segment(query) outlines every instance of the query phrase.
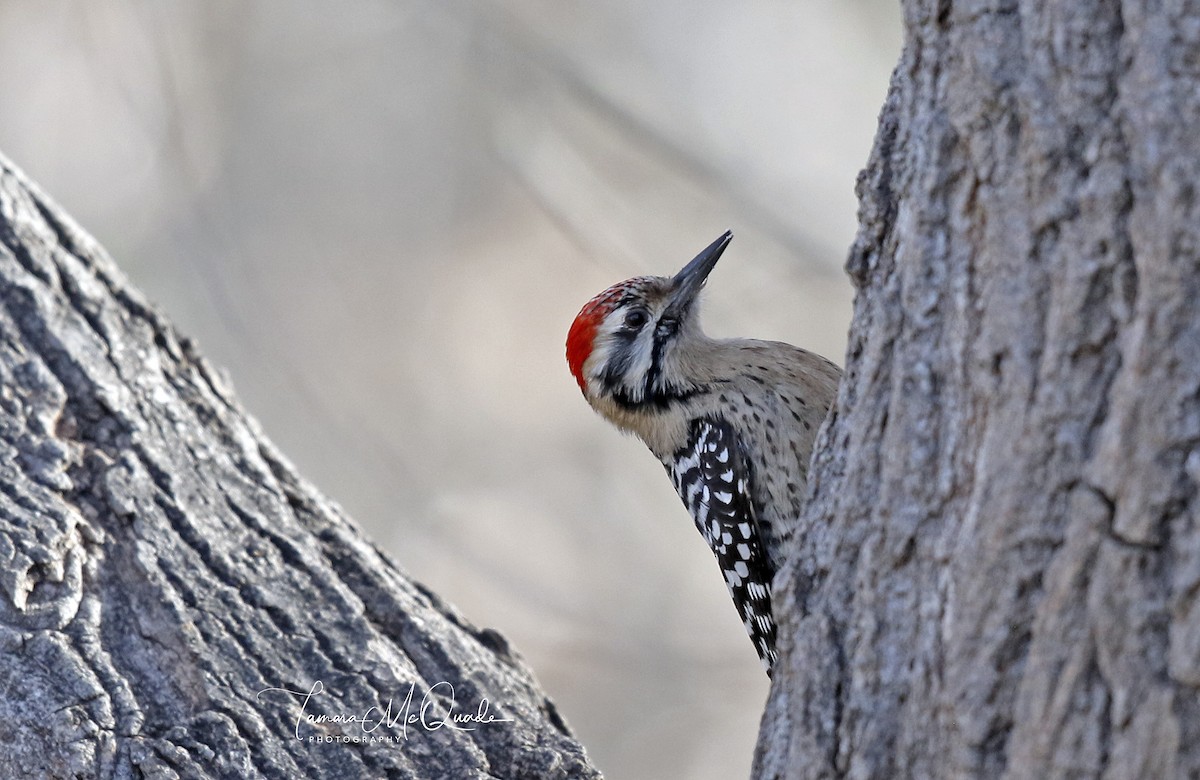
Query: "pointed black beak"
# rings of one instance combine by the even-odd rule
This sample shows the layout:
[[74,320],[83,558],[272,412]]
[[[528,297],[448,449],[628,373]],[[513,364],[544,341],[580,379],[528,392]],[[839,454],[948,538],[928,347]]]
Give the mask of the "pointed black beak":
[[727,231],[720,237],[701,252],[672,278],[672,288],[671,299],[666,312],[679,320],[695,299],[718,260],[734,236],[731,231]]

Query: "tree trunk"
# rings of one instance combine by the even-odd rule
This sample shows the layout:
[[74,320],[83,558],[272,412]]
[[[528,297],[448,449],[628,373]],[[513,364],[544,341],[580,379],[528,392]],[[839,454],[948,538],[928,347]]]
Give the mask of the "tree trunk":
[[0,608],[0,777],[459,778],[598,777],[551,703],[504,639],[492,629],[476,629],[372,547],[339,509],[302,480],[239,407],[226,381],[130,286],[100,247],[0,156]]
[[755,759],[758,778],[1055,777],[1151,778],[1200,776],[1200,533],[1196,485],[1200,478],[1200,205],[1200,16],[1194,3],[905,0],[907,43],[883,112],[875,147],[859,184],[861,227],[847,267],[858,290],[843,387],[813,466],[813,494],[796,560],[779,581],[784,643]]

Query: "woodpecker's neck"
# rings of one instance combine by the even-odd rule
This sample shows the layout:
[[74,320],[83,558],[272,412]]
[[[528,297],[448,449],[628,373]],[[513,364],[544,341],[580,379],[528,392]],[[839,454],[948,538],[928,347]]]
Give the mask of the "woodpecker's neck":
[[719,355],[730,347],[724,342],[709,339],[692,323],[685,323],[679,332],[655,347],[648,358],[596,355],[596,373],[589,377],[585,394],[593,408],[620,429],[638,436],[660,457],[675,451],[684,441],[687,434],[685,409],[704,405],[704,398],[721,379],[717,371],[723,363]]
[[613,355],[596,377],[598,395],[608,397],[617,405],[631,412],[656,413],[669,409],[672,405],[686,401],[702,389],[702,383],[707,377],[687,370],[688,351],[706,348],[712,342],[699,332],[690,330],[685,334],[669,333],[657,334],[651,344],[648,356],[631,350],[621,354]]

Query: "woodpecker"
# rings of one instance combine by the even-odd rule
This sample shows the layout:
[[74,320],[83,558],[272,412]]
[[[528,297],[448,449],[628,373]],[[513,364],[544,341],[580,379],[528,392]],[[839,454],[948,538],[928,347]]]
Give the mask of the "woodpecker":
[[677,492],[719,564],[733,602],[769,677],[776,658],[776,625],[771,606],[772,580],[782,565],[803,506],[807,473],[815,436],[835,397],[841,370],[825,358],[785,343],[745,339],[713,339],[703,334],[698,319],[698,295],[733,235],[727,231],[672,277],[639,276],[611,286],[585,304],[569,328],[566,344],[567,363],[589,405],[619,429],[638,436],[664,465]]

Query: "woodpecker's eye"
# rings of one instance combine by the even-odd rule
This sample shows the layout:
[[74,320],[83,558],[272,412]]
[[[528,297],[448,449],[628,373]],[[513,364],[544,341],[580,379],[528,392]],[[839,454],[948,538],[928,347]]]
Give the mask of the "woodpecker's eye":
[[627,313],[624,320],[624,325],[629,328],[636,330],[644,326],[648,320],[648,315],[644,310],[638,309],[634,309]]

